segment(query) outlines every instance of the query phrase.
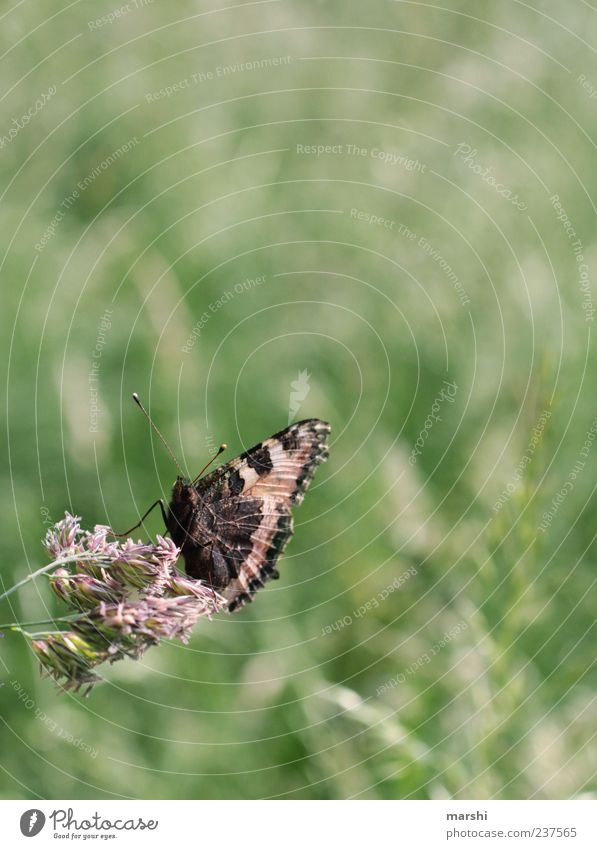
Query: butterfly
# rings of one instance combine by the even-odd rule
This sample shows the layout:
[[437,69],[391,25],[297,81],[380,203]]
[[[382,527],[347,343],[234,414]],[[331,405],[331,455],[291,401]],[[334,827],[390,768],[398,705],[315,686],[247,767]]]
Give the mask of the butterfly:
[[[140,522],[159,504],[167,528],[175,544],[180,548],[187,575],[205,582],[227,600],[229,613],[241,609],[268,580],[280,578],[276,565],[293,533],[292,507],[300,504],[319,464],[328,458],[327,440],[331,425],[318,419],[308,419],[294,423],[203,477],[190,480],[180,474],[173,485],[171,500],[167,512],[161,500],[155,502]],[[136,401],[173,455],[136,395]],[[226,448],[224,444],[216,457]]]

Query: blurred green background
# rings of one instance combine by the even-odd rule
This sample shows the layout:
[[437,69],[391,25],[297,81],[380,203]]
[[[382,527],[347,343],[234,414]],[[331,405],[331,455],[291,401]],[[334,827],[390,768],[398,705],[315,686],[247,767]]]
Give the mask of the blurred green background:
[[[282,577],[239,614],[200,622],[189,645],[164,644],[136,662],[115,663],[88,699],[61,694],[39,671],[21,636],[9,632],[0,645],[1,795],[7,798],[558,798],[595,796],[595,524],[596,418],[591,269],[595,267],[595,12],[588,3],[501,4],[260,0],[223,7],[197,2],[51,3],[44,0],[2,12],[1,227],[6,454],[0,495],[5,539],[0,575],[6,588],[45,562],[41,542],[47,524],[71,509],[87,527],[106,522],[124,531],[159,494],[167,498],[176,471],[129,398],[138,390],[185,465],[197,472],[220,441],[229,442],[228,458],[298,418],[317,416],[332,422],[331,455],[296,514],[297,531],[281,567]],[[61,611],[43,578],[1,604],[0,622],[41,619]],[[146,522],[146,537],[163,529],[155,514]]]

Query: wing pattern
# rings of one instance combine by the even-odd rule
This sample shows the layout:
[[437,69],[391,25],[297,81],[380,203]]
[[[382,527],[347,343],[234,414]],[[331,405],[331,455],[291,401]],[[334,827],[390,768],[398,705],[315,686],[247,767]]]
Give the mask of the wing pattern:
[[252,600],[256,592],[267,580],[280,577],[275,565],[293,533],[291,507],[301,503],[317,467],[329,455],[326,443],[330,428],[328,424],[316,418],[296,423],[255,446],[199,481],[194,488],[195,504],[188,520],[182,550],[188,575],[208,581],[228,600],[228,609],[233,612]]

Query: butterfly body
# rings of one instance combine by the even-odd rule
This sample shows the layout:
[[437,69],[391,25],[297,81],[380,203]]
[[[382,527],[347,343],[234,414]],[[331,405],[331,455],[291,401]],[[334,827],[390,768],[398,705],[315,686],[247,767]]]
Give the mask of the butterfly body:
[[255,593],[267,580],[280,577],[275,565],[293,532],[291,506],[300,503],[319,463],[327,458],[326,442],[330,429],[328,424],[317,419],[309,419],[292,425],[252,448],[195,483],[179,478],[174,485],[168,513],[168,528],[173,540],[181,549],[187,574],[208,583],[228,600],[228,609],[232,612],[252,600]]

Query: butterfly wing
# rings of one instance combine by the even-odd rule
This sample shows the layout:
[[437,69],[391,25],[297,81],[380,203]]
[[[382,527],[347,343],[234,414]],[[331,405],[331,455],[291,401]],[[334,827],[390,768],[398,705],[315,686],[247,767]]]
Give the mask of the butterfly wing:
[[296,423],[255,446],[199,481],[195,488],[209,515],[211,544],[203,548],[201,556],[206,565],[209,560],[217,574],[229,574],[229,583],[219,591],[229,602],[228,609],[232,612],[250,601],[267,579],[279,577],[275,566],[293,532],[291,506],[301,503],[317,467],[328,455],[326,442],[330,429],[330,425],[315,418]]

